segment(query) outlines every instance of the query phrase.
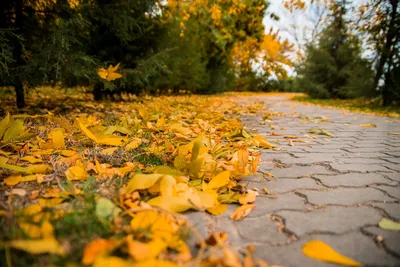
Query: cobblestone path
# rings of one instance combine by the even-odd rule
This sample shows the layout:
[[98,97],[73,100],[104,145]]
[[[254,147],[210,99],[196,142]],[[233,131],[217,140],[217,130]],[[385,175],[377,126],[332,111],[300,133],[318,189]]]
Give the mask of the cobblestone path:
[[[271,198],[261,195],[257,198],[256,207],[250,215],[241,221],[233,221],[228,217],[237,207],[232,205],[224,215],[215,216],[199,213],[188,214],[203,236],[212,231],[223,231],[228,233],[232,246],[236,248],[244,248],[251,243],[256,249],[255,255],[270,263],[287,267],[296,266],[308,267],[315,266],[336,266],[308,258],[302,254],[301,248],[307,242],[314,239],[322,240],[336,250],[347,256],[368,266],[400,266],[400,232],[381,230],[377,223],[384,217],[400,222],[400,136],[388,133],[400,133],[400,120],[390,118],[346,112],[339,110],[301,104],[290,101],[283,97],[260,96],[250,98],[255,101],[264,101],[271,111],[284,112],[286,116],[274,117],[271,124],[277,127],[272,131],[269,123],[261,125],[261,115],[243,116],[241,121],[250,132],[257,132],[271,141],[279,142],[280,151],[262,150],[262,160],[258,174],[247,178],[243,181],[248,184],[248,188],[258,188],[262,193],[263,187],[268,188],[270,194],[276,194],[278,198]],[[321,128],[335,135],[335,138],[319,135],[318,139],[307,139],[304,135],[311,135],[308,130],[315,127]],[[284,139],[284,135],[296,135],[309,143],[293,142],[294,146],[290,146],[288,139]],[[359,124],[376,124],[377,128],[363,128]],[[273,174],[273,179],[263,176],[264,171]],[[237,102],[249,101],[249,98],[237,97]],[[279,133],[283,136],[267,136],[274,131]],[[320,121],[321,118],[329,118],[327,122]]]

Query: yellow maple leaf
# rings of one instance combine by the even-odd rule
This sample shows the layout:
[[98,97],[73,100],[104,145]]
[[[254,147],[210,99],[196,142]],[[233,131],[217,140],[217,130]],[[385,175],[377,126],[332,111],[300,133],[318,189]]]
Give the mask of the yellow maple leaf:
[[103,79],[108,81],[112,81],[118,79],[122,77],[122,74],[115,72],[118,70],[120,63],[119,63],[115,66],[109,65],[108,69],[106,69],[102,68],[98,69],[98,75]]

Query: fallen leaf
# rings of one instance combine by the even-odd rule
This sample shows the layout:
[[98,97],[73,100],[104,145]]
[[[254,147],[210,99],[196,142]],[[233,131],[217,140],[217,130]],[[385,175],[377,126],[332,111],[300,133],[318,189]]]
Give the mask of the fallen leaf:
[[390,219],[383,218],[378,224],[380,228],[387,230],[400,231],[400,223],[389,220]]
[[227,205],[225,204],[220,204],[214,207],[208,208],[207,211],[208,212],[214,215],[220,215],[226,212],[227,208]]
[[245,204],[247,205],[243,205],[236,209],[230,216],[231,219],[236,220],[241,220],[247,216],[255,207],[255,204]]
[[21,160],[26,161],[30,163],[39,163],[43,162],[42,160],[32,156],[25,156],[21,158]]
[[319,240],[312,240],[305,244],[302,249],[303,253],[307,256],[314,259],[326,262],[329,262],[343,265],[348,266],[363,266],[362,264],[342,255],[334,250],[329,246],[323,242]]
[[287,135],[283,137],[286,139],[296,139],[299,137],[295,135]]
[[8,242],[8,245],[13,248],[25,251],[26,252],[36,255],[37,254],[44,254],[46,253],[59,255],[61,256],[65,254],[64,248],[60,245],[56,239],[52,238],[45,238],[47,239],[35,240],[13,240]]
[[90,243],[85,246],[83,253],[82,264],[87,265],[91,264],[95,262],[96,258],[99,258],[111,252],[117,247],[119,243],[114,240],[110,239],[109,240],[105,239],[97,239],[90,242]]
[[112,147],[110,148],[105,149],[100,153],[103,155],[110,156],[119,148],[117,147]]
[[135,264],[135,267],[178,267],[182,265],[178,265],[172,262],[167,261],[163,260],[154,259],[150,259],[150,260],[140,262]]
[[89,178],[89,174],[86,171],[83,164],[80,160],[77,160],[75,164],[76,165],[69,168],[65,171],[65,174],[68,180],[84,180],[88,178]]
[[4,179],[4,183],[9,186],[13,186],[17,184],[22,181],[22,176],[19,174],[12,174],[12,175]]
[[228,171],[223,171],[212,178],[212,179],[206,186],[207,189],[217,189],[226,185],[229,183],[230,176],[230,172]]
[[158,196],[148,201],[147,203],[153,206],[159,207],[169,211],[176,212],[183,212],[192,208],[194,208],[193,207],[188,200],[181,197],[173,196]]
[[256,197],[258,194],[257,192],[252,190],[248,190],[247,192],[242,194],[242,195],[239,199],[239,203],[243,205],[245,204],[252,203],[256,201]]
[[125,145],[128,139],[124,137],[107,137],[105,138],[97,139],[97,143],[100,144],[114,146],[120,146]]
[[50,207],[48,208],[54,207],[58,205],[64,201],[66,199],[62,198],[58,198],[46,199],[42,198],[38,200],[38,204],[43,207]]
[[269,142],[263,137],[259,135],[257,135],[253,137],[254,142],[256,146],[263,148],[265,148],[270,149],[274,147],[274,145],[273,145]]
[[63,133],[64,129],[60,128],[55,128],[51,130],[48,136],[48,138],[52,140],[53,148],[60,149],[64,149],[65,147],[64,135]]
[[126,239],[126,240],[128,247],[128,251],[129,255],[133,257],[136,261],[142,261],[148,259],[150,259],[154,257],[152,253],[148,244],[134,240],[133,241],[132,235],[129,235]]
[[176,195],[176,188],[175,190],[176,181],[174,177],[170,175],[166,175],[160,179],[160,195],[163,196],[172,196]]
[[26,190],[19,188],[15,188],[11,190],[11,194],[15,195],[24,196],[27,194]]
[[129,267],[136,266],[136,264],[134,265],[133,263],[118,257],[114,256],[108,256],[106,257],[98,257],[93,264],[92,267]]
[[142,189],[147,189],[154,185],[162,176],[165,176],[162,174],[135,174],[132,178],[128,183],[126,187],[126,192],[130,193],[137,190]]
[[96,214],[100,219],[107,220],[117,217],[122,210],[118,207],[110,200],[102,197],[103,198],[98,199],[96,205],[96,209],[95,207]]
[[52,171],[52,169],[49,165],[45,164],[37,164],[35,165],[31,165],[26,168],[32,173],[37,174],[35,173],[41,174],[45,174],[51,171]]
[[361,124],[358,126],[362,127],[366,127],[375,128],[378,126],[375,124],[367,123],[369,124]]

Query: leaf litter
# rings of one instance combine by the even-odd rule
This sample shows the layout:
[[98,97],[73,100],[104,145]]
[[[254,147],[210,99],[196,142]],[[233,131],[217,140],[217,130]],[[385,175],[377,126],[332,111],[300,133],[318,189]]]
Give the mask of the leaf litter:
[[[181,212],[189,210],[204,211],[214,215],[223,214],[227,209],[227,204],[235,203],[240,205],[229,217],[234,220],[242,220],[254,209],[256,197],[259,193],[238,184],[245,176],[256,174],[261,155],[259,149],[279,149],[262,136],[250,133],[240,123],[240,114],[263,114],[271,119],[274,114],[263,109],[263,103],[250,103],[240,106],[224,97],[183,97],[138,98],[134,101],[118,103],[64,102],[65,116],[57,115],[59,109],[36,115],[12,115],[7,113],[0,123],[0,173],[7,196],[0,210],[4,228],[1,246],[7,250],[16,249],[35,255],[49,254],[55,256],[40,260],[52,265],[77,264],[100,266],[179,266],[183,265],[222,266],[269,266],[264,262],[252,258],[253,248],[249,248],[243,259],[229,246],[224,233],[210,234],[216,241],[214,245],[207,244]],[[189,233],[198,237],[200,250],[194,256],[187,243]],[[107,70],[101,70],[105,77],[112,79],[118,66],[111,67]],[[8,219],[16,224],[4,224]],[[79,240],[79,246],[73,240],[74,236]]]

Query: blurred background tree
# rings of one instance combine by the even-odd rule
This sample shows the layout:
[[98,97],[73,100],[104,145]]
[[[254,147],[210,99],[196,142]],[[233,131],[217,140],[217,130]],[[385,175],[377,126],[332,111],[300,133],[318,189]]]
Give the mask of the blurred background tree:
[[[294,81],[292,91],[306,91],[312,96],[318,98],[340,98],[371,97],[375,96],[382,99],[382,104],[387,105],[400,102],[400,79],[398,74],[400,62],[400,18],[399,14],[400,8],[398,0],[368,0],[359,5],[355,5],[353,1],[312,0],[314,1],[287,0],[284,5],[292,12],[302,12],[307,18],[313,10],[318,10],[317,14],[313,14],[309,17],[318,18],[313,22],[314,26],[311,36],[305,44],[299,44],[302,54],[296,64],[297,77]],[[325,23],[329,22],[327,26],[323,27]],[[312,7],[317,5],[318,9]]]
[[[140,94],[196,93],[201,94],[220,93],[228,90],[245,91],[307,91],[311,96],[326,98],[349,98],[380,95],[385,105],[399,99],[399,70],[400,66],[399,39],[400,25],[398,0],[370,0],[356,10],[345,1],[316,0],[312,1],[286,0],[282,6],[291,12],[306,12],[310,6],[318,4],[319,8],[311,38],[304,45],[296,41],[292,43],[282,37],[281,33],[263,21],[266,17],[276,21],[280,18],[269,10],[269,2],[262,0],[140,0],[3,0],[0,4],[0,84],[10,86],[15,89],[18,108],[25,106],[24,89],[45,85],[69,87],[84,86],[91,88],[95,99],[118,98],[121,93]],[[111,82],[97,76],[97,69],[119,64],[122,78]]]
[[372,95],[372,81],[373,73],[372,68],[367,60],[361,57],[361,44],[357,37],[350,32],[348,24],[345,17],[347,10],[346,1],[336,1],[331,6],[331,20],[326,28],[322,31],[316,44],[312,43],[308,45],[304,62],[298,69],[299,84],[310,96],[318,98],[352,98],[367,95]]

